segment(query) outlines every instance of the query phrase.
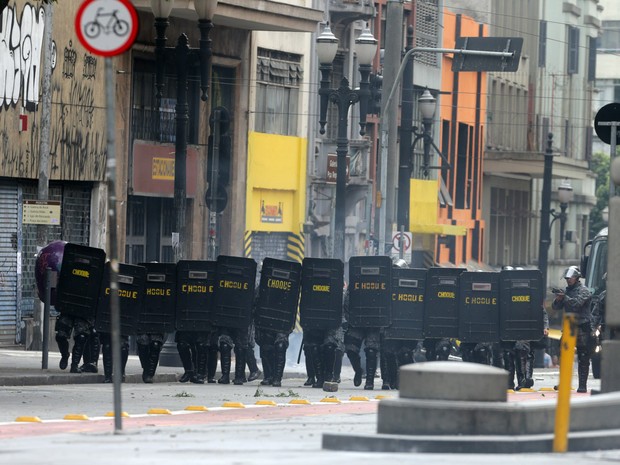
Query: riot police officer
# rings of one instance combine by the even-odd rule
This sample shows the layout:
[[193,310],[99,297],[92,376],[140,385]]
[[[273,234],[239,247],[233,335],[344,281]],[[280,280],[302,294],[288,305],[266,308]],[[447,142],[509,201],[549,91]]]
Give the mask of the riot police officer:
[[587,379],[589,374],[590,358],[590,350],[591,346],[590,341],[592,331],[590,307],[591,301],[591,294],[588,288],[583,285],[580,280],[581,276],[581,272],[577,266],[570,266],[565,272],[563,276],[567,285],[565,291],[557,290],[552,305],[553,310],[562,310],[575,314],[577,329],[577,337],[576,348],[578,360],[578,377],[579,383],[577,392],[582,393],[587,392]]
[[136,341],[137,345],[139,359],[143,370],[142,377],[144,383],[153,383],[153,380],[159,361],[161,350],[166,339],[166,333],[142,333],[137,335]]

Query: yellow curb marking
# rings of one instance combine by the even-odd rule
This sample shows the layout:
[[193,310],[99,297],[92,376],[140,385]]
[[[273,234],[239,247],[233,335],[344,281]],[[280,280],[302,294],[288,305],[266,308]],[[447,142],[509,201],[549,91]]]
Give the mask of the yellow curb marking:
[[320,402],[327,403],[340,403],[340,401],[338,398],[332,397],[328,397],[321,399]]
[[260,400],[256,401],[255,405],[273,406],[277,406],[277,404],[275,401],[269,400]]
[[221,406],[223,407],[232,408],[245,408],[245,406],[243,403],[239,402],[223,402],[225,403]]
[[293,399],[288,403],[290,404],[307,405],[311,402],[305,399]]
[[369,401],[369,398],[365,396],[351,396],[349,400],[352,401]]
[[375,396],[375,399],[380,399],[378,400],[384,399],[388,399],[392,397],[393,396],[382,395],[379,395]]
[[161,408],[152,408],[147,411],[147,414],[156,415],[170,415],[172,414],[170,410]]
[[64,416],[64,420],[76,420],[80,421],[87,420],[89,419],[87,415],[83,414],[68,414]]
[[556,391],[552,388],[548,387],[543,387],[538,390],[541,391],[553,392]]
[[39,417],[33,416],[20,416],[15,419],[15,422],[42,422],[42,421]]
[[[103,416],[110,417],[114,417],[115,415],[116,414],[112,411],[108,412]],[[129,417],[129,414],[126,412],[121,412],[121,417]]]
[[521,388],[518,392],[522,392],[526,393],[531,392],[537,392],[533,389],[529,388]]
[[206,406],[190,405],[185,408],[186,411],[208,411],[208,409]]

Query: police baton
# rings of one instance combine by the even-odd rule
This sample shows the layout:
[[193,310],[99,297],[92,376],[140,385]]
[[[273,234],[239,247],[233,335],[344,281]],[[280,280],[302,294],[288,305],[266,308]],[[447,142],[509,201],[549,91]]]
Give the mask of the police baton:
[[297,364],[300,364],[301,357],[304,344],[303,339],[302,342],[300,345],[300,347],[297,360]]

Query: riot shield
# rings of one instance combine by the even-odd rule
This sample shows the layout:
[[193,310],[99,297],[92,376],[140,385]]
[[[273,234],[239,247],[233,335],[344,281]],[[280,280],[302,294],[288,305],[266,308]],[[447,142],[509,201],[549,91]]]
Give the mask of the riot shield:
[[227,256],[219,255],[217,259],[216,270],[216,279],[213,310],[213,324],[220,327],[239,328],[249,328],[251,322],[254,297],[257,263],[251,258]]
[[304,258],[302,264],[300,310],[300,324],[304,330],[316,329],[320,330],[335,329],[342,325],[344,276],[344,267],[342,261],[338,259],[316,258]]
[[511,341],[526,340],[535,341],[543,338],[543,304],[542,273],[538,270],[501,270],[500,275],[500,340],[505,341]]
[[175,322],[176,329],[182,331],[208,331],[212,329],[212,307],[216,277],[216,261],[182,260],[177,263],[176,317]]
[[[146,267],[119,263],[119,269],[117,279],[118,287],[120,322],[120,332],[122,336],[130,336],[136,334],[136,323],[137,317],[143,306],[144,294],[146,278]],[[98,332],[105,333],[111,333],[110,285],[110,264],[108,261],[105,266],[95,324],[95,328]]]
[[168,333],[174,331],[175,315],[176,263],[153,263],[140,264],[146,268],[146,279],[143,306],[137,317],[136,330],[137,334],[154,333]]
[[426,269],[418,269],[392,268],[391,305],[392,324],[384,330],[384,338],[388,340],[420,340],[424,338],[423,330],[424,316],[424,302],[427,274]]
[[431,267],[427,273],[427,283],[425,295],[425,307],[424,330],[425,338],[457,338],[459,331],[459,313],[458,309],[459,277],[466,270],[462,268],[451,268]]
[[265,258],[261,270],[258,301],[255,310],[254,319],[255,327],[278,332],[289,333],[293,330],[298,309],[301,280],[301,264],[296,262]]
[[487,343],[499,342],[499,272],[463,272],[459,279],[460,283],[458,304],[459,308],[459,338],[462,342]]
[[105,252],[101,249],[70,243],[65,244],[62,264],[58,279],[55,309],[64,314],[83,318],[92,321],[95,317],[103,275],[106,256]]
[[348,322],[350,326],[361,328],[376,328],[389,326],[391,322],[391,280],[392,260],[386,256],[360,256],[350,258],[349,265],[349,275],[350,279],[349,290],[349,309]]

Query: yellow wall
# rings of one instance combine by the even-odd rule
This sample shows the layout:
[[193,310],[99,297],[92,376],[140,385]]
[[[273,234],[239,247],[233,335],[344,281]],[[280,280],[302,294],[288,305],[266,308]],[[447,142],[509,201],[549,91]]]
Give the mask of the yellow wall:
[[253,231],[286,232],[301,233],[305,215],[306,188],[306,155],[307,140],[303,138],[250,132],[248,143],[248,171],[246,201],[246,230]]

